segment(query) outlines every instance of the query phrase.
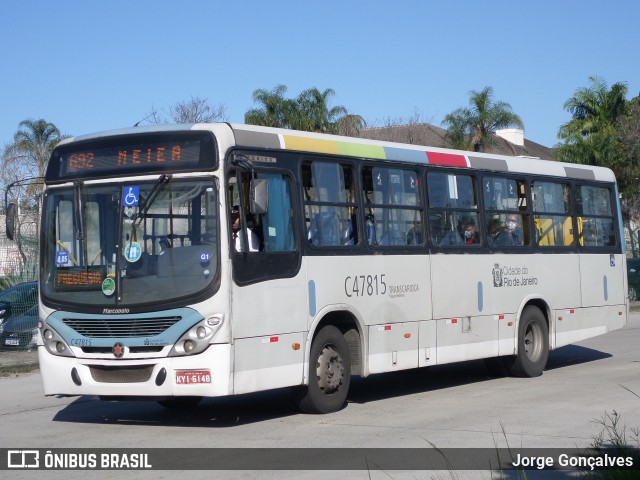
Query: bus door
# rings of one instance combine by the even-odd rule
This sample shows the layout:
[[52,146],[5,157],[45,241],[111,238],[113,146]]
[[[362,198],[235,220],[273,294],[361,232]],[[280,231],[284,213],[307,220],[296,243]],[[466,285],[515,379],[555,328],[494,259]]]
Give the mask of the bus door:
[[228,194],[228,226],[229,252],[232,268],[231,301],[232,328],[234,340],[234,392],[241,393],[302,383],[306,321],[308,317],[307,292],[304,273],[301,269],[301,256],[294,226],[293,177],[285,171],[248,171],[237,169],[230,178]]

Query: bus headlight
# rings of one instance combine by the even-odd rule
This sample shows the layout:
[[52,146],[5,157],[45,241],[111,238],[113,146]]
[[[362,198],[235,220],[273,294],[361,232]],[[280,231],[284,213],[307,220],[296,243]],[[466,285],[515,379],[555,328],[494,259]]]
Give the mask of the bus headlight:
[[203,339],[205,338],[207,333],[205,328],[203,326],[199,326],[196,331],[196,332],[198,339]]
[[217,332],[224,321],[224,315],[215,315],[198,323],[185,332],[175,344],[168,356],[174,356],[191,355],[200,353],[207,349],[216,332]]
[[62,337],[53,329],[44,322],[40,327],[43,343],[48,352],[54,355],[72,357],[74,356],[70,349]]

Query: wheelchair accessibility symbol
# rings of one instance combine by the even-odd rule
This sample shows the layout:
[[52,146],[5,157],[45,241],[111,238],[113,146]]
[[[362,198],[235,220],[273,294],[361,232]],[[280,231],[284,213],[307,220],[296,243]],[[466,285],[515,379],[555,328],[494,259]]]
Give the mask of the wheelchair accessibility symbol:
[[124,187],[122,200],[122,204],[126,207],[131,207],[138,206],[139,196],[139,192],[140,186],[131,186],[129,187]]

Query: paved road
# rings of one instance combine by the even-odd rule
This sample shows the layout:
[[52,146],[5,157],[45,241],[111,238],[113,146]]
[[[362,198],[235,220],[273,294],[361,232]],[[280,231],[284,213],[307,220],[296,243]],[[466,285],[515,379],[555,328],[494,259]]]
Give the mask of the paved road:
[[[169,411],[152,402],[103,402],[94,397],[52,398],[43,396],[38,372],[0,377],[0,448],[47,448],[197,447],[214,448],[226,447],[387,448],[422,448],[432,444],[440,448],[461,447],[587,447],[603,427],[597,422],[606,414],[616,412],[628,428],[640,425],[640,313],[633,312],[627,328],[551,352],[547,370],[541,377],[533,379],[488,378],[482,362],[468,362],[413,371],[373,376],[353,381],[348,407],[334,414],[317,416],[299,414],[286,390],[239,396],[234,398],[208,399],[190,411]],[[233,472],[235,478],[321,477],[320,472],[247,472]],[[423,473],[355,472],[347,474],[352,478],[434,478]],[[48,476],[83,479],[82,472],[48,472]],[[144,472],[135,478],[170,478],[171,472]],[[110,479],[122,474],[103,472]],[[21,478],[18,472],[11,472],[11,478]],[[467,473],[453,476],[465,478]],[[478,478],[488,478],[486,472]],[[452,478],[445,474],[437,478]],[[334,472],[331,477],[342,478]]]

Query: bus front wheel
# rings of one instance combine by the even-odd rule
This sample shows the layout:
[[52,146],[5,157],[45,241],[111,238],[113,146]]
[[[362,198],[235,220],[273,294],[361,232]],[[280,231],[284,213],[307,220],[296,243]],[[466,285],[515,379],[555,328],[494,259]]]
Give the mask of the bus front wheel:
[[533,377],[540,376],[543,372],[547,362],[549,349],[549,335],[546,319],[542,311],[537,306],[529,305],[523,311],[520,320],[518,330],[518,353],[513,357],[509,357],[505,359],[505,363],[509,371],[513,376],[522,377]]
[[350,384],[351,371],[348,345],[339,329],[333,326],[325,326],[319,332],[312,343],[309,361],[309,385],[297,387],[294,391],[294,398],[301,411],[308,413],[330,413],[339,410],[345,403]]

